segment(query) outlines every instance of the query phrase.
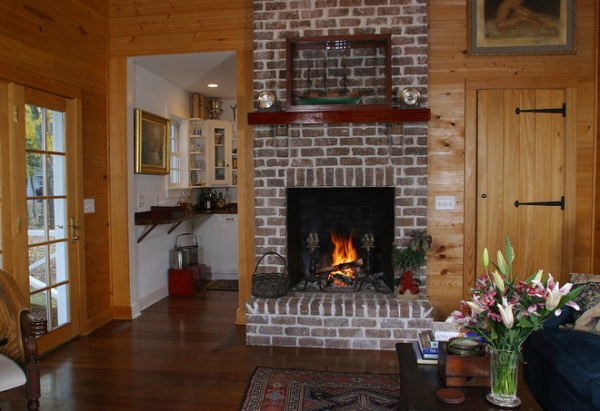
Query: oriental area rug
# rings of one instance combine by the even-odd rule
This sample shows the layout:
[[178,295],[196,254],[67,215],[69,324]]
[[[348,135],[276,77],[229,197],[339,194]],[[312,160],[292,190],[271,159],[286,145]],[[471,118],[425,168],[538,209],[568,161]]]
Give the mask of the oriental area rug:
[[249,382],[242,402],[238,411],[377,411],[398,410],[400,406],[400,384],[398,375],[341,373],[258,367],[254,372]]

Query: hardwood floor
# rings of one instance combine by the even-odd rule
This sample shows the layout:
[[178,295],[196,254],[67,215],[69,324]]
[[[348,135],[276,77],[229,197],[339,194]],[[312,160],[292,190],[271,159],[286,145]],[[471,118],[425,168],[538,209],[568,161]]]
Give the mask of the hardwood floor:
[[[398,366],[395,351],[336,350],[246,346],[243,326],[234,325],[238,297],[235,291],[204,291],[193,297],[168,297],[145,310],[140,317],[132,321],[113,321],[90,334],[67,344],[41,359],[42,387],[41,410],[79,411],[110,410],[172,410],[217,411],[237,410],[252,371],[258,366],[351,372],[398,373]],[[27,410],[25,400],[1,404],[3,411]]]

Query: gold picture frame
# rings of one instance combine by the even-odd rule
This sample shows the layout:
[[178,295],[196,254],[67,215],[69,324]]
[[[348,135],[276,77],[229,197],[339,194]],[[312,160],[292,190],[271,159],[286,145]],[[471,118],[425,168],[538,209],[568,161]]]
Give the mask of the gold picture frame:
[[468,0],[468,55],[536,54],[564,54],[575,53],[575,0]]
[[169,137],[170,123],[169,119],[150,113],[144,111],[140,109],[134,109],[135,139],[135,174],[157,174],[161,175],[168,174],[170,170],[169,163]]

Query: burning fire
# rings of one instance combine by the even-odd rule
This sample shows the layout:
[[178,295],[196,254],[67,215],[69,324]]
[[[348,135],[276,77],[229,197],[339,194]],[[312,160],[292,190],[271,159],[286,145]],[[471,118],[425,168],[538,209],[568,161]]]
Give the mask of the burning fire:
[[[335,266],[356,261],[358,258],[357,252],[352,243],[352,236],[346,237],[332,233],[331,236],[331,240],[334,245],[334,249],[332,254],[333,264]],[[347,286],[353,284],[354,274],[354,269],[350,267],[348,268],[344,268],[330,273],[329,278],[335,286]]]

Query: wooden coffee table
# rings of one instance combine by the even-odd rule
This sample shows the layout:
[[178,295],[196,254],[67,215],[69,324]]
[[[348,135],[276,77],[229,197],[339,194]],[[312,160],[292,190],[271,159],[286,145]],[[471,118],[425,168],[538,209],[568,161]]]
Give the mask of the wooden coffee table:
[[517,410],[521,411],[528,410],[542,410],[541,406],[535,400],[526,384],[523,381],[521,368],[519,373],[518,396],[522,402],[520,406],[513,409],[501,408],[488,402],[485,397],[490,392],[490,388],[468,387],[450,387],[462,391],[467,399],[461,404],[446,404],[436,398],[436,393],[439,389],[446,388],[435,365],[421,365],[416,363],[411,343],[398,343],[396,347],[400,370],[401,404],[401,411],[427,411],[450,410],[486,411]]

